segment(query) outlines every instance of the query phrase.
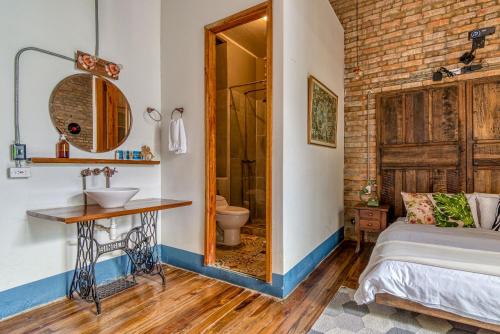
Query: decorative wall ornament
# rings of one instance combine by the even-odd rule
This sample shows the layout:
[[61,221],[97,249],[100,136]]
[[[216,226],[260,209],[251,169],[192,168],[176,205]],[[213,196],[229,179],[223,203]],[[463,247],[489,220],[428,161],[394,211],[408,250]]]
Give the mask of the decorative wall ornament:
[[77,69],[91,73],[95,75],[107,77],[115,80],[119,80],[119,74],[122,68],[122,65],[120,65],[81,51],[77,51],[76,58],[76,67]]
[[107,63],[105,67],[106,73],[112,78],[118,78],[120,71],[121,70],[120,65],[113,63]]
[[338,106],[338,96],[334,93],[318,80],[311,75],[308,80],[309,91],[308,116],[308,143],[318,145],[336,148],[337,140],[337,128]]
[[151,148],[149,146],[145,145],[141,147],[141,154],[143,159],[149,161],[153,159],[154,157],[153,153],[151,152]]
[[96,66],[97,59],[96,57],[89,54],[84,54],[82,53],[77,55],[77,66],[82,68],[88,71],[92,71],[94,70]]

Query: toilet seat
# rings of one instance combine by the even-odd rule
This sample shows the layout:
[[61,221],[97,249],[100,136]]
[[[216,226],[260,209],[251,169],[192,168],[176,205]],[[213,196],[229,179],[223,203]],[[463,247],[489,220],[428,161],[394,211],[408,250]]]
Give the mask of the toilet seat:
[[225,206],[227,207],[222,207],[216,208],[216,213],[226,215],[242,215],[249,214],[250,211],[248,209],[241,207],[229,206]]

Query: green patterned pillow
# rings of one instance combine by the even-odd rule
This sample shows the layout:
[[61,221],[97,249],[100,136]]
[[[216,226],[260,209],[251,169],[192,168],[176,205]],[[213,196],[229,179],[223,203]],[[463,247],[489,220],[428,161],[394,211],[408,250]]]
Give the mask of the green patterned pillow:
[[470,206],[464,193],[452,194],[435,193],[432,196],[435,206],[434,215],[436,222],[436,226],[441,227],[453,227],[476,228]]

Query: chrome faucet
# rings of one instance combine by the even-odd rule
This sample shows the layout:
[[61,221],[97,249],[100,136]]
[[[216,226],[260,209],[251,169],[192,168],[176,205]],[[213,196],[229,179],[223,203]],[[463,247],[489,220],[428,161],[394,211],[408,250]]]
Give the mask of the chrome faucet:
[[84,204],[87,205],[87,196],[85,193],[85,191],[87,187],[86,182],[86,178],[87,176],[104,174],[106,178],[106,188],[110,188],[110,180],[112,176],[118,172],[116,168],[111,168],[107,166],[102,169],[97,168],[93,169],[88,168],[81,171],[80,174],[82,177],[82,184],[84,196]]

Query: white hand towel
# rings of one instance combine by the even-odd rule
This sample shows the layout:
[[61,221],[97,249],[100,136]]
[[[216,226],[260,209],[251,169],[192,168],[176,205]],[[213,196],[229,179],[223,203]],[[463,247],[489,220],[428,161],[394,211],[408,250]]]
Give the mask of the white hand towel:
[[180,118],[175,120],[171,120],[170,124],[169,145],[169,150],[177,154],[183,154],[187,152],[187,142],[186,137],[185,130],[182,118]]

